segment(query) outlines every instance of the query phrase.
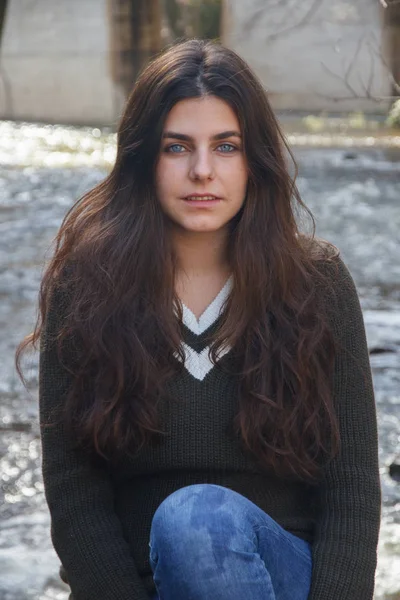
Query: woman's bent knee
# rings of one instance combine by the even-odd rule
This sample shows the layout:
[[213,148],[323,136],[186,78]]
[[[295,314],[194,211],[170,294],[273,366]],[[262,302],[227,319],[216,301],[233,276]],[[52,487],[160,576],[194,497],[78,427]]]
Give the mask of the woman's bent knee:
[[169,556],[169,560],[179,560],[180,553],[185,560],[189,560],[188,555],[194,560],[198,559],[207,547],[211,551],[222,542],[226,547],[241,548],[251,552],[256,550],[255,544],[256,536],[250,527],[246,527],[245,520],[245,513],[234,501],[236,496],[240,501],[242,497],[226,488],[211,484],[198,484],[182,488],[173,493],[162,502],[154,515],[151,529],[150,542],[153,560],[161,553]]
[[198,515],[201,513],[206,514],[209,512],[209,506],[204,497],[207,492],[204,488],[208,484],[199,484],[185,487],[178,490],[169,495],[160,505],[157,509],[153,517],[151,529],[151,538],[154,542],[156,538],[161,541],[173,541],[174,536],[180,540],[184,539],[187,535],[191,536],[190,531],[197,528]]
[[230,526],[237,517],[243,518],[243,511],[237,509],[233,500],[242,498],[241,496],[224,487],[212,484],[195,484],[178,489],[167,497],[160,505],[153,516],[152,527],[153,534],[166,534],[166,529],[175,531],[182,530],[186,531],[191,528],[197,529],[216,520],[212,517],[218,514],[219,527],[223,527],[224,520],[228,520]]

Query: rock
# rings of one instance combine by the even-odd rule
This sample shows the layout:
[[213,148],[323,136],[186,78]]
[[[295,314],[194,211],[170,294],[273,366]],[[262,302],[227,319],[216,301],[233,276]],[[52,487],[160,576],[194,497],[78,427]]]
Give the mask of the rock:
[[396,481],[400,481],[400,456],[399,459],[389,465],[389,473],[390,477]]
[[397,349],[394,345],[392,346],[378,346],[372,347],[369,351],[369,355],[388,353],[396,353]]
[[353,152],[349,151],[345,153],[344,152],[343,158],[347,160],[353,160],[357,158],[357,154]]

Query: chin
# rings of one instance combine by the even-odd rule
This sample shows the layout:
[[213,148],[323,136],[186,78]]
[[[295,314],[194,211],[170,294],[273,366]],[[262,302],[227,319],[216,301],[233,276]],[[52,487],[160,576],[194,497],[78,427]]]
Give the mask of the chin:
[[219,226],[206,225],[202,226],[184,226],[183,229],[188,233],[215,233],[224,229],[226,225]]
[[225,228],[227,226],[227,222],[211,218],[198,218],[200,219],[186,220],[184,219],[178,223],[179,226],[188,231],[199,232],[209,232],[218,231]]
[[195,234],[202,233],[215,233],[220,232],[228,227],[229,223],[229,220],[215,218],[215,215],[199,215],[198,218],[180,218],[175,215],[170,215],[169,221],[172,228],[178,230],[182,233],[191,233]]

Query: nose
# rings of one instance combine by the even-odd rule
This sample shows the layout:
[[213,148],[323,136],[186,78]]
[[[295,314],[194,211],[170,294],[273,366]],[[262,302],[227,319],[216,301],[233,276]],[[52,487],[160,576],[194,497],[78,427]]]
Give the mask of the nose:
[[198,180],[206,180],[214,178],[214,171],[213,158],[209,150],[198,150],[200,151],[193,152],[190,167],[190,175],[191,179]]

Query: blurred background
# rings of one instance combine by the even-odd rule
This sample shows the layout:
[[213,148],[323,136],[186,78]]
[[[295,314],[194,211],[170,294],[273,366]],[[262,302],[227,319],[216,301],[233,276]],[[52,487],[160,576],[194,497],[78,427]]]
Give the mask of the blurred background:
[[400,0],[124,0],[0,0],[0,479],[0,600],[67,600],[67,589],[58,578],[59,562],[50,542],[48,512],[43,493],[37,408],[37,355],[31,355],[25,364],[29,392],[19,383],[13,363],[16,344],[33,328],[36,318],[38,289],[45,262],[52,253],[51,243],[65,213],[75,200],[105,177],[113,163],[115,155],[115,131],[125,101],[139,72],[154,55],[174,40],[195,37],[218,39],[244,57],[260,77],[299,165],[298,185],[303,199],[316,216],[317,234],[338,246],[356,281],[364,313],[378,409],[383,506],[375,600],[400,600],[400,155]]

